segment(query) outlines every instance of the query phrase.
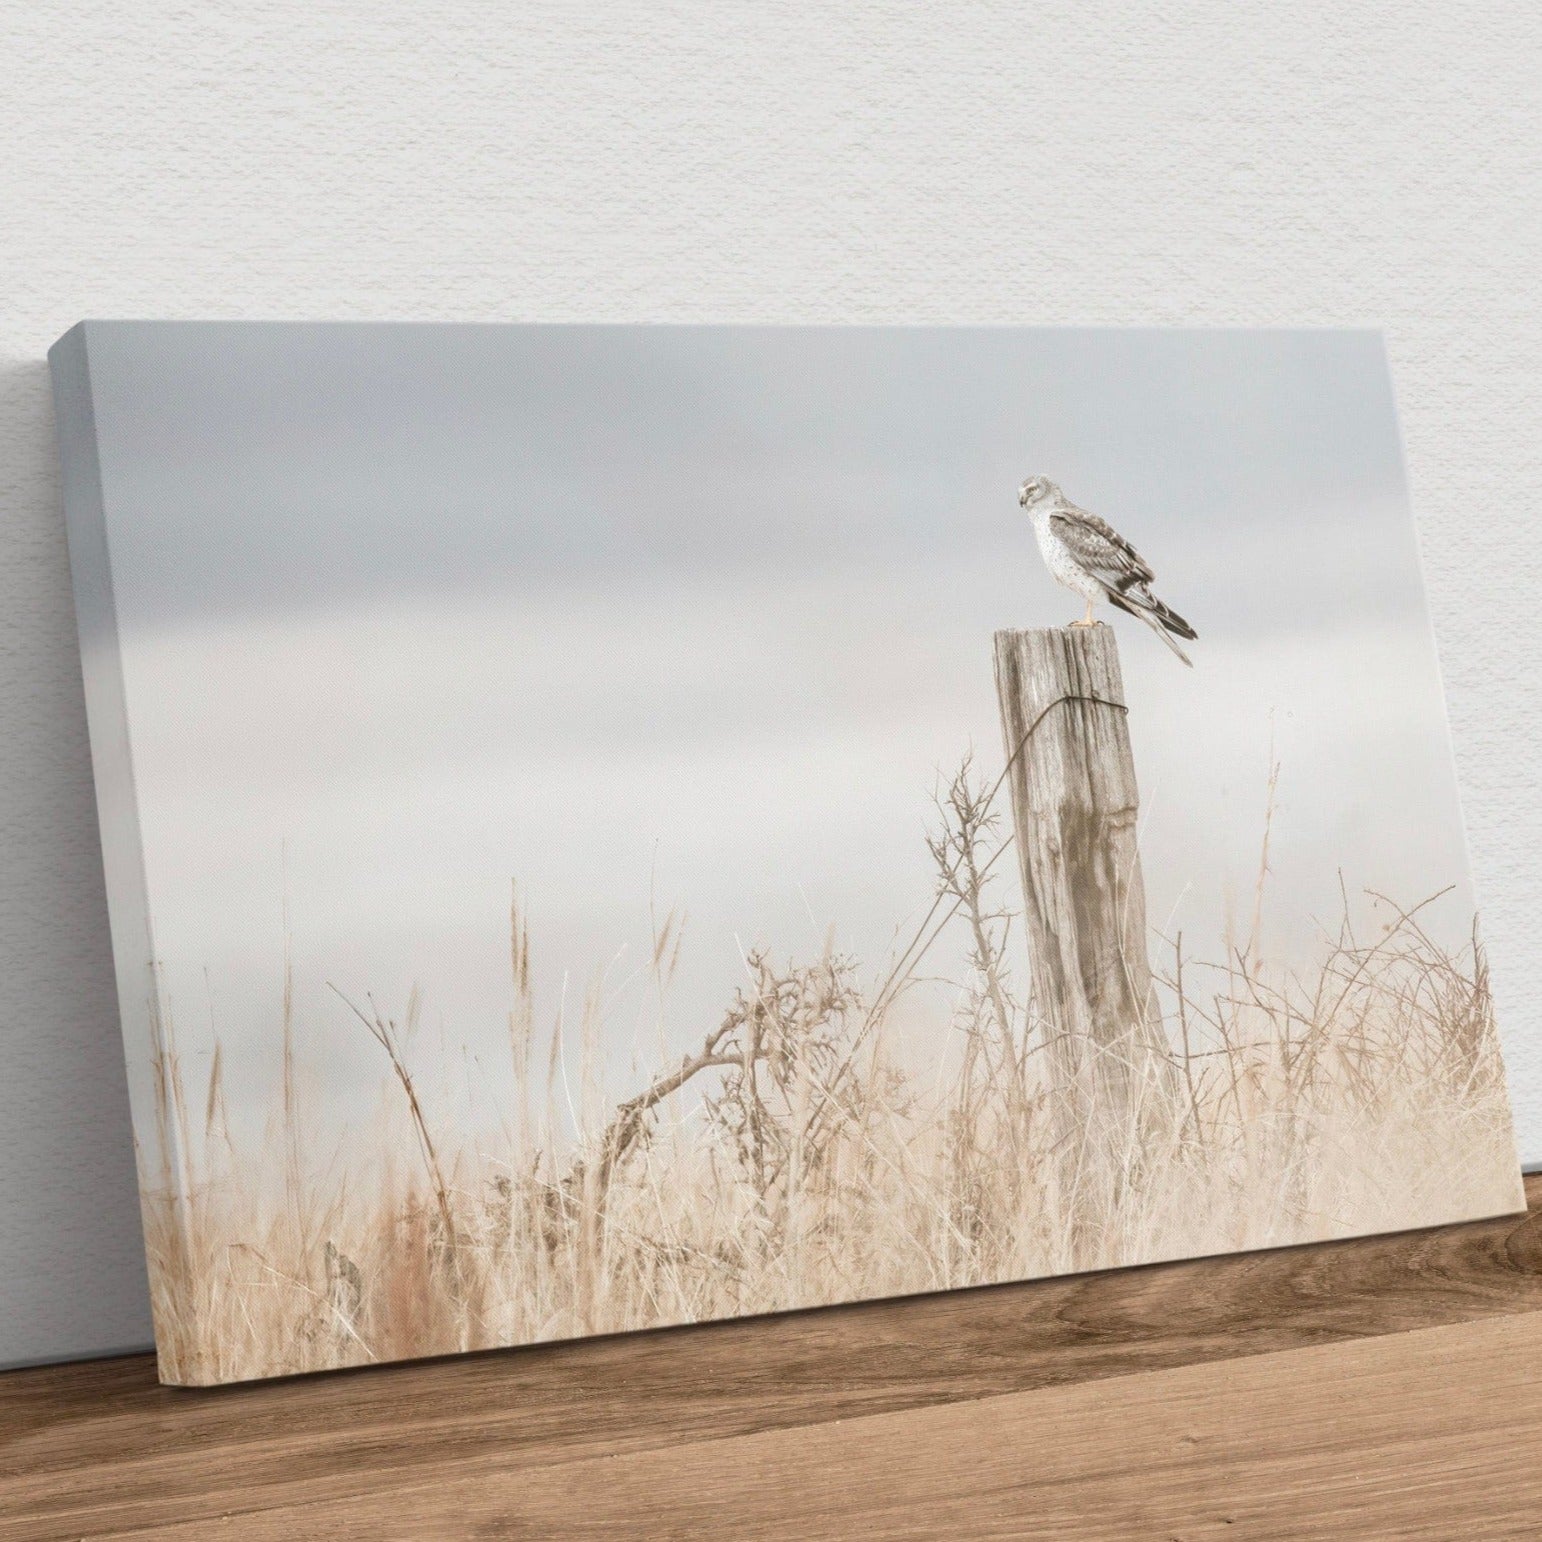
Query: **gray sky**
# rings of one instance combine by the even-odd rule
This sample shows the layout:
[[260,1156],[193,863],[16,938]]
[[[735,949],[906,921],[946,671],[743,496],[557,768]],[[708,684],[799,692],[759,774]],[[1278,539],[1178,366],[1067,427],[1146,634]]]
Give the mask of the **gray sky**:
[[1231,903],[1245,911],[1259,857],[1271,734],[1281,766],[1268,947],[1298,959],[1345,881],[1413,899],[1455,881],[1454,932],[1470,919],[1459,817],[1383,350],[1373,333],[914,329],[531,328],[112,324],[91,329],[90,359],[156,949],[190,1058],[214,1015],[238,1102],[266,1106],[275,1060],[287,888],[301,1034],[317,1092],[348,1114],[373,1097],[381,1064],[324,982],[399,1008],[414,981],[425,991],[425,1045],[467,1043],[485,1072],[476,1096],[496,1105],[508,999],[506,923],[511,878],[529,903],[543,1016],[609,964],[613,1075],[625,1081],[632,1046],[651,1064],[662,1030],[635,970],[649,951],[650,907],[689,911],[685,954],[661,1035],[676,1051],[715,1021],[742,975],[741,949],[809,957],[828,928],[873,972],[932,893],[924,840],[934,777],[973,744],[985,767],[1000,767],[989,645],[994,628],[1063,624],[1079,607],[1044,574],[1014,491],[1025,475],[1044,472],[1130,537],[1158,570],[1158,591],[1199,629],[1189,672],[1134,620],[1117,620],[1143,798],[1143,847],[1152,920],[1212,949]]

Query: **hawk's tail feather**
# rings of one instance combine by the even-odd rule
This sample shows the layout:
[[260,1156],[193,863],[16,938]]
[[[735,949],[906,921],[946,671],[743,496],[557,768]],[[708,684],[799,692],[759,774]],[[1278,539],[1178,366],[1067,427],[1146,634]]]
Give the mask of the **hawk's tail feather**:
[[1186,620],[1146,590],[1142,597],[1148,602],[1150,611],[1165,629],[1187,640],[1197,640],[1197,633]]
[[1153,630],[1184,665],[1192,668],[1192,661],[1174,639],[1167,629],[1158,623],[1154,617],[1147,615],[1143,615],[1142,619],[1146,620]]
[[1184,619],[1145,590],[1121,593],[1110,589],[1107,593],[1111,604],[1144,621],[1186,666],[1192,667],[1192,661],[1173,639],[1173,633],[1190,640],[1197,640],[1197,633]]

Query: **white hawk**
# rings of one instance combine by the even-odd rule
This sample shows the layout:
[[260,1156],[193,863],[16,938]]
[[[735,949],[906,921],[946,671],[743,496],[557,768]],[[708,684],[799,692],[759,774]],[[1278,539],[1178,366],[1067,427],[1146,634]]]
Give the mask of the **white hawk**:
[[1103,519],[1075,505],[1048,479],[1037,475],[1021,484],[1019,504],[1030,513],[1043,560],[1056,581],[1086,599],[1086,615],[1071,626],[1097,626],[1092,607],[1100,598],[1148,624],[1185,665],[1193,665],[1171,634],[1193,641],[1198,635],[1188,622],[1154,596],[1149,588],[1156,575],[1138,552]]

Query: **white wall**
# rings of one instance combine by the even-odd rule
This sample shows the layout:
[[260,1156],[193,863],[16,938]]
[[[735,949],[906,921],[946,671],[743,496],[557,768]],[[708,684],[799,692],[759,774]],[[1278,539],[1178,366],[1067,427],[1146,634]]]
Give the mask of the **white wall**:
[[148,1319],[43,351],[80,317],[923,321],[1385,325],[1389,337],[1525,1156],[1542,1162],[1542,955],[1533,944],[1542,808],[1530,747],[1542,701],[1542,542],[1533,505],[1542,476],[1542,314],[1537,256],[1542,247],[1542,13],[1528,3],[1354,0],[1332,7],[1270,3],[1032,4],[505,3],[444,0],[413,7],[261,0],[10,5],[0,8],[6,151],[0,159],[0,1211],[0,1364],[145,1344]]

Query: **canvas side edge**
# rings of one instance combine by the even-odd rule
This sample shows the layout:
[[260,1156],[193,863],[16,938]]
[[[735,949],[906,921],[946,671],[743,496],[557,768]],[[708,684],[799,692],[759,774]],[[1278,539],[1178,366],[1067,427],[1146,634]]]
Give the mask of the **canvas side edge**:
[[[1483,910],[1479,876],[1474,863],[1469,816],[1457,752],[1448,681],[1435,624],[1424,538],[1414,503],[1406,437],[1395,376],[1384,329],[1373,329],[1388,394],[1392,404],[1403,496],[1412,535],[1423,609],[1424,623],[1446,726],[1446,751],[1456,796],[1458,826],[1468,879],[1472,889],[1480,927]],[[1505,1083],[1506,1102],[1510,1112],[1510,1137],[1516,1160],[1520,1210],[1525,1208],[1523,1175],[1542,1172],[1542,1149],[1528,1153],[1522,1142],[1521,1120],[1518,1114],[1512,1076],[1504,1050],[1506,1035],[1499,1018],[1498,1000],[1494,1001],[1494,1025]]]
[[[150,1218],[145,1202],[150,1182],[145,1136],[158,1126],[142,1070],[153,1055],[157,1009],[153,932],[128,718],[126,686],[118,626],[90,362],[90,323],[80,322],[49,349],[67,547],[76,618],[122,1040],[127,1067],[136,1165],[146,1239]],[[186,1156],[174,1121],[165,1132],[178,1229],[187,1243]],[[154,1263],[149,1258],[152,1320],[159,1312]]]

